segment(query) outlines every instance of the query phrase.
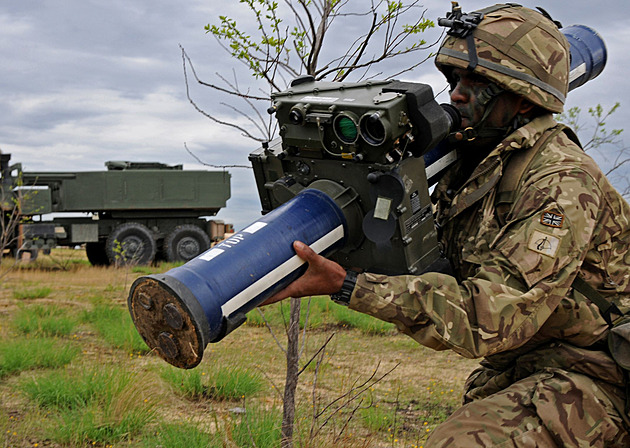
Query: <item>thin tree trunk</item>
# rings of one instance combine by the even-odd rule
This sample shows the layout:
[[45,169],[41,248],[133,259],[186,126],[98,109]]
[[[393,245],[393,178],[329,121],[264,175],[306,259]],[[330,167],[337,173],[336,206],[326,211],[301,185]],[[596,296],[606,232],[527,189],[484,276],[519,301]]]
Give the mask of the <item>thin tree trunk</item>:
[[293,434],[295,414],[295,392],[297,387],[299,366],[298,362],[299,358],[299,331],[300,309],[301,299],[291,298],[291,306],[289,327],[287,333],[287,366],[283,408],[282,435],[282,440],[281,444],[282,448],[293,448]]

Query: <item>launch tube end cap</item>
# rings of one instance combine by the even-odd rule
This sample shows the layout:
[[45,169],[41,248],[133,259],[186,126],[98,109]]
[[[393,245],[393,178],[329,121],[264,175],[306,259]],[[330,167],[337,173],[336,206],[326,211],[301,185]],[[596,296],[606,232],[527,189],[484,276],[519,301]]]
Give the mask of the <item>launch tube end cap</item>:
[[207,344],[207,324],[200,306],[196,300],[187,297],[190,291],[173,278],[159,275],[142,277],[136,280],[131,288],[128,304],[132,319],[139,333],[150,348],[166,361],[176,367],[188,369],[197,366],[203,357],[203,352]]

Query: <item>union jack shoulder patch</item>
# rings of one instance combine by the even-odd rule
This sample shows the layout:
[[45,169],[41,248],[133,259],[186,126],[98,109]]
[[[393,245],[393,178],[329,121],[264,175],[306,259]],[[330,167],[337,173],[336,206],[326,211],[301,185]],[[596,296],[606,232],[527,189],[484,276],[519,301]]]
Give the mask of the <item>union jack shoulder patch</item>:
[[543,212],[541,219],[541,224],[550,227],[558,228],[562,227],[564,219],[564,215],[552,212]]

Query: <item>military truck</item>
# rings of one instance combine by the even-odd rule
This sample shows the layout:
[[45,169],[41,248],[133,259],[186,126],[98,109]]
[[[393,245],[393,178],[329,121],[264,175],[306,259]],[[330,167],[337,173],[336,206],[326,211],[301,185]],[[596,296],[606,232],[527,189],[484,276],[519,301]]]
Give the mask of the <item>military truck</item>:
[[0,204],[2,208],[4,249],[18,255],[27,251],[34,257],[40,251],[49,250],[58,245],[69,246],[85,245],[88,260],[94,265],[125,264],[149,264],[155,260],[188,261],[208,249],[213,242],[222,239],[227,227],[222,221],[205,219],[216,215],[230,197],[230,173],[223,171],[184,170],[182,165],[171,165],[155,162],[110,161],[105,163],[106,171],[66,172],[25,172],[20,163],[10,165],[10,154],[0,154]]

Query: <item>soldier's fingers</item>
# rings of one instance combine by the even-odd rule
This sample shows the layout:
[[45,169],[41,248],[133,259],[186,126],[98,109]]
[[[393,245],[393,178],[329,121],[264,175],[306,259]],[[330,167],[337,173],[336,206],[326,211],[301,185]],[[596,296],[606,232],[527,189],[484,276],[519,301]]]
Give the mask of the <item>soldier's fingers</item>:
[[272,304],[290,297],[286,292],[288,288],[284,288],[284,289],[275,294],[267,299],[258,306],[264,306]]
[[[302,287],[300,286],[303,281],[302,279],[298,279],[260,304],[259,306],[265,306],[285,299],[291,297],[300,297]],[[300,258],[308,264],[319,256],[307,245],[299,241],[295,241],[293,244],[294,249],[299,258]]]
[[300,258],[306,262],[309,263],[317,257],[317,253],[311,249],[308,245],[300,241],[296,241],[292,244],[294,249],[299,258]]

